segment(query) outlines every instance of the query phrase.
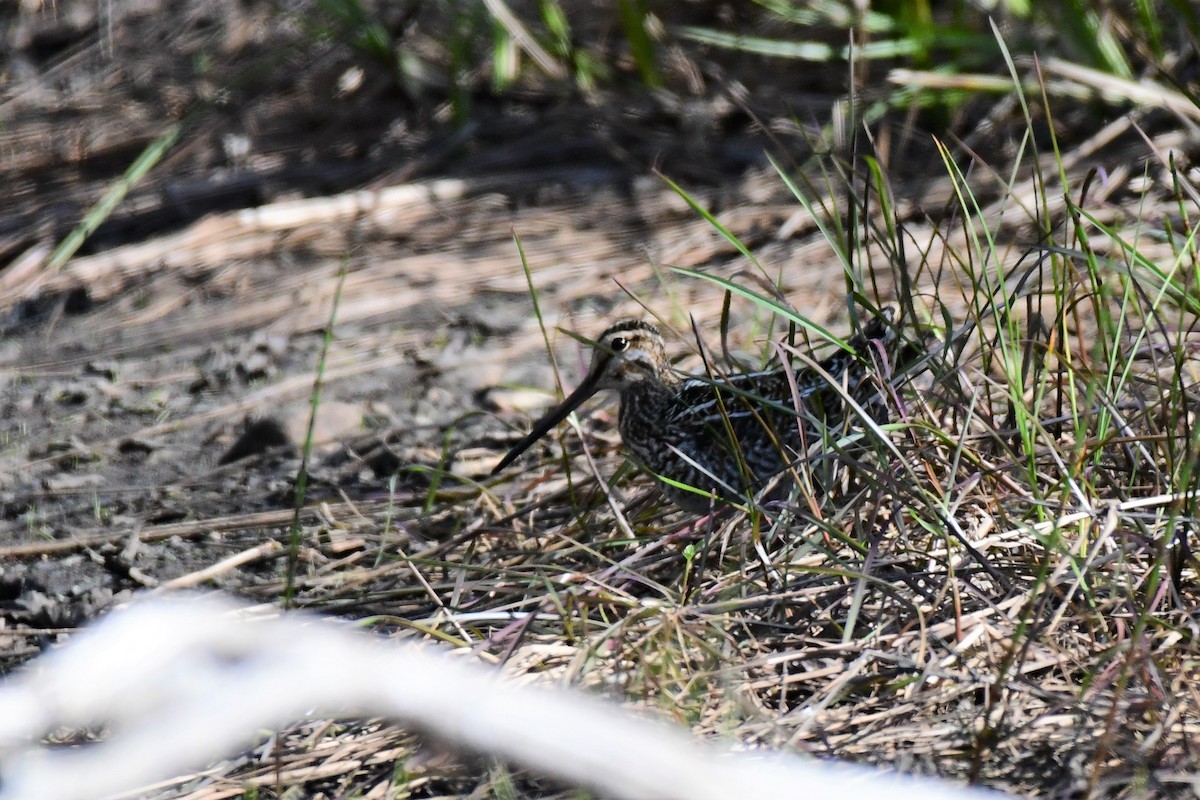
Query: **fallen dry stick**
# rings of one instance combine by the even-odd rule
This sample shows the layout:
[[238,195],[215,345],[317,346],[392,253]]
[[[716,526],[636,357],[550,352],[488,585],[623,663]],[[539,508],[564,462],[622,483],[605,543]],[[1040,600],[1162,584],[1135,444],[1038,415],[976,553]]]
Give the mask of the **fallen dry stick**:
[[174,590],[194,588],[205,582],[246,564],[275,555],[283,549],[283,545],[275,540],[269,540],[252,548],[242,551],[205,568],[176,578],[164,583],[154,589],[156,593]]

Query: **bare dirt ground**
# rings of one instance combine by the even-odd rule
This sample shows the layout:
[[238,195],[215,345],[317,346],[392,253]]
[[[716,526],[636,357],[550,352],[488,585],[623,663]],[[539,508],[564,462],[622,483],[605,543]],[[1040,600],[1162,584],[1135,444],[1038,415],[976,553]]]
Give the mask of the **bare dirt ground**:
[[[14,547],[64,539],[76,542],[67,557],[5,570],[13,601],[38,610],[17,617],[40,628],[78,624],[135,580],[111,572],[116,562],[84,555],[84,546],[139,527],[150,543],[134,557],[151,583],[170,579],[262,539],[263,529],[150,533],[149,527],[287,507],[297,462],[292,451],[266,461],[221,465],[249,419],[275,418],[293,443],[301,440],[318,352],[341,269],[348,271],[325,382],[328,423],[316,465],[315,497],[369,499],[400,466],[437,466],[447,430],[455,435],[454,450],[503,446],[507,434],[487,393],[504,383],[552,386],[545,356],[534,349],[532,305],[512,234],[521,235],[548,314],[573,313],[584,331],[628,302],[613,279],[640,293],[657,283],[650,256],[685,266],[724,251],[684,204],[647,173],[650,162],[691,164],[709,180],[737,174],[756,156],[749,143],[694,135],[695,148],[676,142],[680,117],[648,107],[662,118],[640,127],[634,114],[602,129],[567,97],[542,99],[549,108],[483,109],[465,131],[438,117],[433,99],[409,98],[384,76],[339,99],[336,80],[357,65],[341,48],[311,42],[296,17],[232,4],[144,4],[110,20],[83,2],[10,15],[4,172],[11,190],[4,202],[6,419],[5,515]],[[25,269],[64,237],[149,142],[182,117],[182,142],[91,239],[68,269],[55,273]],[[334,445],[351,434],[392,442],[374,464]],[[774,228],[791,208],[760,209],[745,224]],[[429,483],[420,473],[403,470],[400,484],[409,493]],[[627,145],[615,140],[622,124],[634,129]],[[211,61],[207,80],[195,71],[200,60]]]
[[[494,413],[530,400],[497,387],[554,385],[513,235],[520,235],[544,313],[587,335],[619,315],[644,313],[631,295],[676,317],[715,320],[722,298],[710,286],[673,277],[663,265],[741,270],[733,249],[651,172],[656,168],[683,183],[807,297],[806,311],[823,322],[844,313],[844,299],[809,286],[824,273],[836,288],[840,267],[786,241],[812,231],[762,156],[771,139],[754,132],[748,113],[705,98],[658,102],[613,94],[592,110],[565,93],[499,102],[481,96],[466,128],[452,124],[436,98],[412,95],[370,71],[355,92],[339,92],[338,82],[361,67],[350,51],[312,38],[299,19],[262,6],[148,2],[105,12],[86,2],[7,13],[3,225],[4,443],[5,593],[12,622],[50,631],[83,623],[123,592],[171,580],[258,543],[286,523],[318,353],[342,269],[347,273],[330,354],[311,500],[378,502],[398,469],[402,505],[425,501],[429,478],[418,465],[480,479],[515,431]],[[48,253],[173,121],[181,124],[180,142],[97,230],[65,270],[41,269]],[[224,575],[225,587],[270,597],[278,590],[278,559]],[[802,147],[800,131],[781,120],[772,138]],[[30,638],[11,655],[18,661],[39,648]],[[268,457],[234,460],[287,440]],[[414,29],[414,47],[427,46],[431,31]],[[785,107],[771,92],[771,110]]]
[[[589,99],[551,85],[497,99],[479,91],[465,123],[452,119],[445,86],[404,86],[348,48],[316,35],[302,14],[259,3],[146,0],[113,7],[82,1],[4,7],[0,148],[0,331],[0,442],[0,663],[10,671],[133,592],[158,587],[215,587],[264,602],[282,598],[296,477],[318,359],[342,274],[303,521],[295,605],[357,618],[375,616],[380,632],[411,632],[447,607],[496,612],[494,626],[477,629],[482,651],[536,669],[566,669],[552,653],[511,648],[503,612],[472,581],[502,564],[520,574],[596,568],[595,547],[615,562],[638,548],[600,520],[584,524],[590,547],[529,535],[531,527],[563,525],[604,500],[594,485],[529,474],[480,492],[496,459],[549,402],[556,379],[533,310],[529,280],[548,323],[594,336],[611,319],[652,309],[687,334],[689,316],[714,333],[723,297],[711,283],[670,272],[666,264],[729,277],[746,270],[746,260],[655,175],[656,169],[685,186],[779,276],[782,294],[819,324],[846,326],[843,267],[764,157],[765,150],[807,156],[813,121],[828,119],[836,95],[748,58],[715,60],[702,51],[670,53],[670,70],[691,80],[690,94],[608,89]],[[338,730],[338,759],[361,765],[344,773],[304,772],[324,758],[298,730],[268,758],[251,750],[225,774],[154,795],[224,797],[249,784],[274,792],[282,766],[306,794],[386,796],[399,763],[406,763],[409,796],[467,793],[486,782],[486,769],[417,763],[411,734],[381,725],[357,724]],[[952,194],[926,134],[885,127],[901,212],[937,249],[945,243],[933,234]],[[919,726],[882,746],[847,717],[808,744],[817,753],[846,754],[964,778],[964,770],[943,762],[945,731]],[[1071,730],[1063,730],[1020,755],[997,748],[978,778],[1029,791],[1077,788]],[[46,258],[151,142],[178,124],[178,141],[62,268],[47,269]],[[1098,135],[1083,110],[1058,121],[1096,146],[1071,167],[1085,173],[1097,160],[1116,169],[1145,158],[1145,144],[1128,124]],[[621,479],[636,532],[669,530],[686,519],[660,504],[645,478]],[[822,623],[823,598],[815,593],[779,616],[830,663],[839,657]],[[396,12],[396,25],[416,53],[439,56],[437,29]],[[758,311],[733,303],[734,340],[750,348],[765,335]],[[585,354],[566,336],[553,334],[564,386],[577,382]],[[1105,186],[1107,220],[1128,220],[1128,171]],[[970,144],[998,156],[1008,140],[1001,116]],[[790,697],[785,685],[746,702],[782,709]],[[667,584],[679,578],[677,558],[646,566]],[[876,275],[879,300],[896,299],[891,267]],[[599,441],[616,445],[612,423],[601,411],[593,421]],[[749,741],[780,744],[770,725],[742,732]],[[1001,191],[981,174],[978,197],[988,203]],[[621,462],[611,447],[600,472],[612,476]],[[1004,235],[1028,242],[1029,228],[1014,224]],[[968,715],[948,695],[945,718]],[[527,797],[554,791],[527,778]],[[519,235],[531,272],[524,273],[513,233]],[[693,4],[679,14],[707,15],[707,4]],[[1142,118],[1161,143],[1178,142]]]

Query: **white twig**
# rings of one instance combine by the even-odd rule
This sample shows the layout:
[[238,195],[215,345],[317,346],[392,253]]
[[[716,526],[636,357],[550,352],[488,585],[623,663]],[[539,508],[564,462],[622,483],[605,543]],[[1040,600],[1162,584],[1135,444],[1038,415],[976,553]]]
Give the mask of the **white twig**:
[[[113,613],[64,647],[39,659],[0,688],[0,763],[5,764],[0,800],[78,800],[128,792],[210,762],[246,746],[257,731],[308,718],[387,717],[437,734],[442,739],[475,751],[492,754],[616,798],[804,797],[809,800],[888,796],[890,800],[982,799],[990,793],[770,752],[736,753],[718,745],[695,742],[685,731],[643,718],[579,692],[512,686],[498,673],[434,647],[387,642],[342,625],[299,614],[280,615],[273,607],[245,608],[209,597],[177,596],[143,601]],[[104,725],[108,740],[89,747],[53,750],[36,744],[49,730]]]

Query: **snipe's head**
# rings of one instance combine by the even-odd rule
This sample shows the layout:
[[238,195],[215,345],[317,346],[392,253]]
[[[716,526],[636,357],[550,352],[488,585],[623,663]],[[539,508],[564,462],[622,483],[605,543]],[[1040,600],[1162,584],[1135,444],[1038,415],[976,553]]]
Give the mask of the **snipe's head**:
[[584,402],[601,390],[611,389],[619,392],[638,381],[649,380],[670,381],[663,339],[656,326],[637,320],[621,320],[610,327],[596,340],[588,374],[576,390],[535,424],[530,433],[513,447],[494,469],[493,474],[505,468],[531,446]]
[[585,387],[592,380],[596,385],[594,391],[605,389],[620,390],[633,383],[643,380],[663,380],[669,372],[663,339],[657,328],[649,323],[638,320],[622,320],[608,328],[596,342],[588,375],[584,382]]

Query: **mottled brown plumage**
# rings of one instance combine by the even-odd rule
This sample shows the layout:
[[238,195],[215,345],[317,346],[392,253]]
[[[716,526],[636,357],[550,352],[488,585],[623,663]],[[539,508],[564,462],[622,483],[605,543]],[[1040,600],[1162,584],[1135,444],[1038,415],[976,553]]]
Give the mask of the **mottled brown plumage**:
[[[782,369],[709,377],[680,376],[669,364],[660,332],[652,324],[626,319],[608,328],[597,340],[589,372],[576,391],[539,421],[530,433],[504,457],[493,472],[502,470],[588,398],[606,388],[620,394],[619,427],[624,444],[643,467],[664,479],[665,494],[684,509],[706,511],[712,498],[742,503],[778,474],[827,449],[862,422],[844,399],[851,396],[876,422],[886,422],[888,414],[879,372],[895,369],[899,339],[893,326],[893,310],[887,309],[847,341],[852,351],[841,350],[819,363],[823,371],[842,387],[837,389],[817,370],[800,366],[789,372]],[[815,470],[815,474],[829,476],[831,470]]]

